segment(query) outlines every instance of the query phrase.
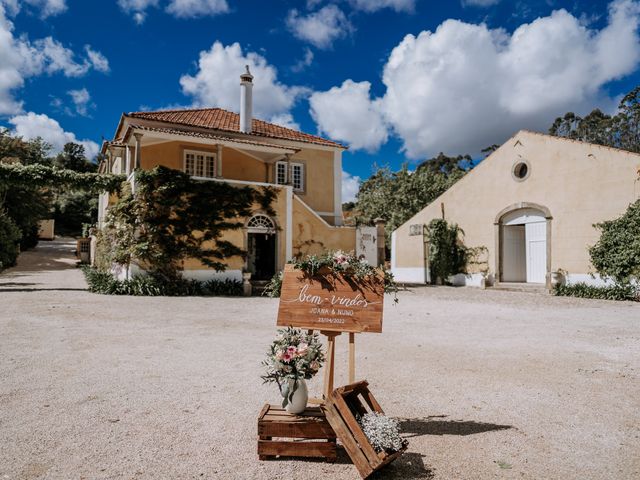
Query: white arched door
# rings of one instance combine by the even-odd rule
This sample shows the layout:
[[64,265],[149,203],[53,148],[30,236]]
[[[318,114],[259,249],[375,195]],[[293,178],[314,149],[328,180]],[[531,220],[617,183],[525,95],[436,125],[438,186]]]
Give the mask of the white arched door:
[[510,282],[545,283],[547,271],[547,222],[543,213],[535,209],[520,209],[505,215],[502,220],[503,230],[502,260],[503,264],[503,281]]

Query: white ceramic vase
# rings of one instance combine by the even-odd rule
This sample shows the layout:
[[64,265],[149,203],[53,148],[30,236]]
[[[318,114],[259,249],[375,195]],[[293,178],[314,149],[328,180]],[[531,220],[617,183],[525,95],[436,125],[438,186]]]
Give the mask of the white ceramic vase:
[[[307,405],[308,399],[308,391],[306,381],[302,378],[297,379],[297,387],[291,399],[285,408],[286,411],[292,414],[297,414],[302,413],[305,409]],[[294,385],[294,379],[288,380],[289,384],[289,389],[292,389]]]

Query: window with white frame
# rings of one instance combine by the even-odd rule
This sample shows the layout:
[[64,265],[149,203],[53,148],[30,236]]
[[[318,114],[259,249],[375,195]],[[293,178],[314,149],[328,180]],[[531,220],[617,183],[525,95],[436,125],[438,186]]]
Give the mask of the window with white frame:
[[184,150],[184,172],[192,176],[211,178],[216,177],[216,155],[210,152],[206,152],[189,150]]
[[276,165],[275,178],[276,184],[291,184],[296,191],[304,191],[304,164],[298,163],[289,163],[290,168],[287,171],[287,162],[277,162]]

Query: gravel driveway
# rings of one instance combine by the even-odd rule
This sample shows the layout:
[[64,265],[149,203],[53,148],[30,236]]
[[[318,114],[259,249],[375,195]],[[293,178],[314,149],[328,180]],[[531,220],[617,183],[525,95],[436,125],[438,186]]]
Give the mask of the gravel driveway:
[[[259,462],[256,453],[256,417],[264,403],[279,401],[273,386],[262,386],[260,361],[275,332],[277,300],[262,298],[155,298],[99,296],[84,291],[85,283],[70,254],[74,244],[59,241],[44,243],[35,251],[23,254],[18,267],[0,275],[0,479],[170,479],[174,478],[267,479],[356,479],[360,477],[343,452],[336,464],[286,460]],[[401,293],[399,305],[386,304],[383,333],[357,336],[357,378],[366,378],[387,414],[399,418],[410,443],[408,453],[375,478],[432,479],[640,479],[640,305],[550,297],[542,295],[443,287],[414,289]],[[337,385],[346,382],[346,338],[338,338]],[[309,387],[316,395],[320,389],[320,378]]]

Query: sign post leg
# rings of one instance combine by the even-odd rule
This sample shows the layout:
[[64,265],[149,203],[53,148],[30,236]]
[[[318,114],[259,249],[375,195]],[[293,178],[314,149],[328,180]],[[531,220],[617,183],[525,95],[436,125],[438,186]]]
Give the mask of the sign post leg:
[[348,359],[349,363],[348,368],[348,376],[350,384],[355,382],[355,333],[349,332],[349,354]]
[[321,333],[327,336],[328,343],[327,348],[327,355],[324,376],[324,386],[323,393],[325,400],[329,395],[333,389],[334,379],[335,341],[335,337],[341,333],[339,332],[327,332],[323,331]]

